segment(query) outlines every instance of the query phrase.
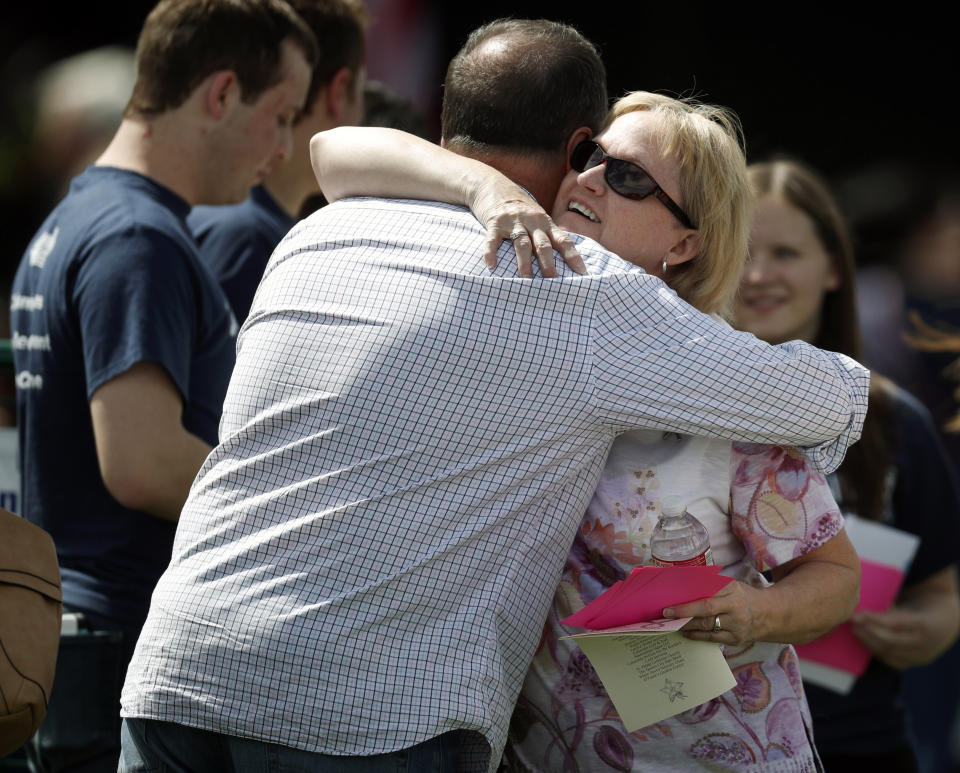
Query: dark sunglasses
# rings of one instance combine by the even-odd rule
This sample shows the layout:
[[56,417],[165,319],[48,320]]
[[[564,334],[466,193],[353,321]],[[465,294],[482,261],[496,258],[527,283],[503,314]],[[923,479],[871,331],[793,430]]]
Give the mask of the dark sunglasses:
[[605,163],[604,178],[608,186],[618,194],[632,200],[641,200],[652,194],[687,228],[695,228],[688,216],[668,195],[652,177],[649,173],[637,164],[610,156],[593,140],[583,140],[573,149],[570,159],[570,165],[576,172],[582,172]]

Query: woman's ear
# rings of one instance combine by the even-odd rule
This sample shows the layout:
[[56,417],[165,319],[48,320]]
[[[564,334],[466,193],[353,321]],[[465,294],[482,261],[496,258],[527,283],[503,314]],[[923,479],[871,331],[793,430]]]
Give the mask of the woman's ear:
[[683,229],[681,238],[675,242],[667,254],[666,259],[668,266],[675,266],[689,261],[697,256],[700,250],[700,236],[698,231],[693,229]]

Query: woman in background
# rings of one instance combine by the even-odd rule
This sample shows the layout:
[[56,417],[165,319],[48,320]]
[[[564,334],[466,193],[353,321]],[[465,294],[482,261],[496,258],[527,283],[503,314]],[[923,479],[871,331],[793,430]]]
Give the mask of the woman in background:
[[[807,684],[806,689],[814,720],[815,740],[828,771],[916,771],[900,697],[900,671],[932,661],[956,640],[960,626],[960,607],[954,563],[960,555],[960,501],[953,472],[926,410],[915,399],[881,376],[873,375],[868,413],[861,440],[848,451],[846,460],[829,481],[842,510],[920,536],[921,542],[894,607],[885,613],[857,612],[852,619],[854,633],[874,655],[868,669],[846,696]],[[855,299],[853,251],[846,225],[828,188],[811,170],[791,160],[752,165],[748,175],[757,198],[750,243],[750,260],[743,274],[736,310],[736,325],[773,344],[798,339],[860,359],[860,346]]]

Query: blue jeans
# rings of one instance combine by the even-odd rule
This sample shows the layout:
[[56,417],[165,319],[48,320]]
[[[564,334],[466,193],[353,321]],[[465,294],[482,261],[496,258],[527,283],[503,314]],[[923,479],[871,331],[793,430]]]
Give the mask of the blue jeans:
[[121,734],[121,755],[118,773],[450,773],[456,770],[459,747],[459,733],[449,732],[410,748],[390,753],[367,756],[337,756],[309,752],[275,744],[225,735],[172,723],[141,719],[124,718]]

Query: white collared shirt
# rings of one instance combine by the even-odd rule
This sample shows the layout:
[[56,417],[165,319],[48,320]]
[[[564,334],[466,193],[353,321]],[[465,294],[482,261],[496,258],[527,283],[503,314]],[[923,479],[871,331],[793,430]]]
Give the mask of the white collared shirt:
[[238,341],[238,358],[221,421],[221,441],[198,474],[181,517],[171,565],[160,582],[123,691],[123,715],[169,721],[319,752],[367,755],[405,748],[452,729],[476,730],[489,742],[489,770],[496,769],[510,716],[567,553],[615,434],[636,427],[812,446],[808,454],[821,468],[834,468],[858,434],[866,408],[868,373],[850,360],[795,343],[775,349],[692,310],[661,282],[584,239],[578,243],[590,274],[549,280],[517,280],[512,249],[505,243],[494,273],[482,263],[483,230],[465,209],[434,203],[353,198],[325,208],[295,227],[274,253]]

